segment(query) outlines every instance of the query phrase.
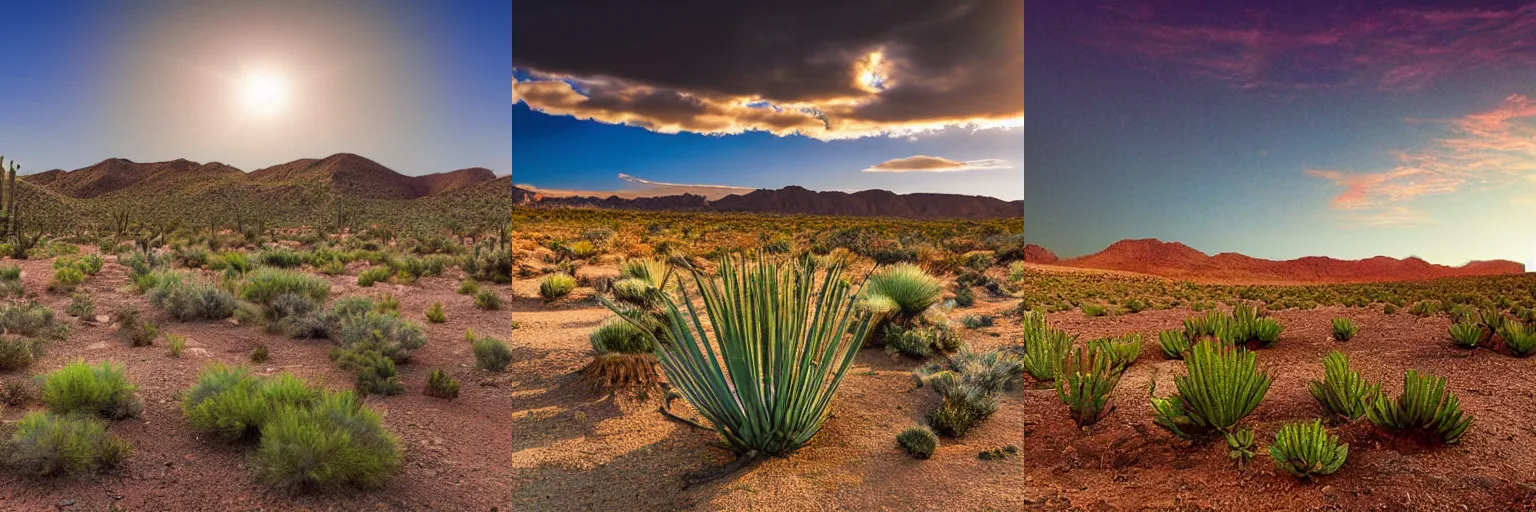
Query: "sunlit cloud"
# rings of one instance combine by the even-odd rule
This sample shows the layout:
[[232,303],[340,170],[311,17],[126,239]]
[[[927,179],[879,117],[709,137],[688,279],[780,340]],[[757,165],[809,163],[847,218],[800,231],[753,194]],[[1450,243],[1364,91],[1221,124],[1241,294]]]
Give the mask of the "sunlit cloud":
[[1193,75],[1230,82],[1246,89],[1321,89],[1360,85],[1395,91],[1420,89],[1444,77],[1476,69],[1536,65],[1536,18],[1536,3],[1509,10],[1471,8],[1451,9],[1395,9],[1306,29],[1280,28],[1259,12],[1250,20],[1222,25],[1181,23],[1158,17],[1161,13],[1145,11],[1118,11],[1123,20],[1085,38],[1085,42],[1111,52],[1128,54],[1155,61]]
[[909,157],[894,159],[879,163],[862,170],[864,172],[904,173],[909,172],[955,172],[992,169],[1006,169],[1012,167],[1007,161],[996,159],[987,159],[967,161],[958,161],[939,157],[923,155],[917,155]]
[[1307,169],[1308,175],[1330,181],[1345,190],[1332,199],[1332,207],[1349,210],[1382,208],[1395,203],[1407,202],[1423,196],[1455,193],[1472,184],[1486,188],[1512,184],[1524,180],[1536,181],[1536,101],[1519,94],[1508,96],[1497,108],[1446,121],[1448,136],[1437,140],[1422,150],[1397,152],[1398,165],[1384,172],[1350,172],[1326,169]]
[[620,173],[618,179],[629,184],[628,188],[609,190],[547,189],[525,184],[516,184],[517,187],[548,197],[587,197],[606,198],[615,196],[624,199],[671,196],[688,194],[701,196],[710,201],[717,200],[730,195],[738,195],[753,192],[755,188],[725,185],[699,184],[681,184],[652,181]]
[[1394,206],[1375,211],[1351,212],[1342,215],[1341,219],[1346,226],[1369,227],[1409,226],[1431,224],[1430,218],[1420,212],[1401,206]]

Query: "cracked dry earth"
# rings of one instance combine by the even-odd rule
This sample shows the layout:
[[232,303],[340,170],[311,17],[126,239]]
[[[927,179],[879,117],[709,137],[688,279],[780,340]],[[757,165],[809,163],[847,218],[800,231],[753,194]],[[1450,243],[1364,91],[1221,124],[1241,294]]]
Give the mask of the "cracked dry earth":
[[[108,429],[133,444],[133,451],[123,469],[83,479],[32,479],[0,471],[0,510],[373,510],[486,510],[507,505],[516,475],[505,462],[513,455],[507,423],[514,411],[507,375],[477,371],[464,330],[507,340],[511,335],[508,312],[476,310],[473,297],[455,294],[462,272],[452,267],[441,276],[426,277],[411,285],[377,284],[366,289],[356,286],[357,265],[345,275],[330,277],[334,296],[389,293],[399,299],[401,314],[423,325],[429,342],[398,369],[406,392],[392,397],[370,396],[365,403],[383,414],[387,428],[398,436],[404,455],[404,469],[382,488],[348,493],[293,496],[273,491],[256,482],[247,462],[251,448],[202,439],[190,429],[177,401],[178,393],[192,385],[202,366],[215,361],[250,365],[257,375],[288,372],[335,389],[350,389],[353,379],[328,359],[329,340],[297,340],[265,333],[257,326],[211,321],[178,322],[166,319],[141,296],[122,288],[130,284],[125,268],[108,255],[106,267],[78,289],[95,300],[97,315],[105,315],[123,303],[137,304],[160,323],[161,331],[186,335],[187,347],[181,358],[171,358],[162,339],[153,346],[135,348],[115,334],[115,327],[89,319],[73,319],[64,314],[70,296],[43,292],[52,273],[50,260],[20,261],[25,289],[72,327],[68,339],[50,342],[41,358],[27,370],[0,375],[4,380],[29,379],[80,358],[92,363],[109,360],[122,364],[146,405],[142,415],[112,423]],[[462,382],[461,398],[449,402],[421,394],[429,372],[440,367]],[[423,313],[438,300],[445,306],[447,323],[427,323]],[[23,407],[6,407],[3,420],[13,423],[27,411],[43,407],[35,400]],[[270,360],[261,364],[249,364],[249,353],[260,344],[268,347]],[[506,297],[506,285],[492,287]]]
[[[1086,339],[1140,331],[1146,347],[1111,396],[1115,409],[1088,430],[1077,430],[1052,389],[1029,386],[1004,398],[1000,412],[959,441],[945,439],[931,461],[913,460],[898,449],[893,437],[937,405],[937,397],[925,390],[910,391],[915,360],[892,358],[875,349],[864,349],[834,402],[833,415],[809,447],[699,487],[683,488],[682,474],[726,464],[732,456],[713,445],[715,435],[668,420],[656,411],[661,400],[615,398],[586,389],[573,374],[592,357],[586,335],[608,315],[585,287],[552,304],[537,300],[537,281],[513,281],[512,317],[519,322],[512,368],[512,509],[601,510],[611,509],[760,510],[1532,510],[1536,497],[1536,358],[1520,359],[1492,349],[1462,350],[1450,345],[1446,319],[1382,314],[1379,310],[1342,308],[1274,312],[1286,328],[1276,347],[1258,351],[1259,364],[1276,379],[1262,404],[1249,418],[1261,447],[1269,445],[1280,425],[1322,417],[1323,411],[1307,389],[1307,380],[1322,378],[1321,358],[1335,348],[1349,355],[1353,367],[1393,396],[1402,390],[1402,373],[1410,367],[1445,377],[1475,422],[1458,446],[1425,445],[1387,435],[1364,423],[1329,427],[1351,446],[1348,462],[1335,474],[1304,483],[1278,471],[1264,455],[1237,467],[1220,441],[1191,447],[1153,425],[1147,393],[1171,394],[1184,363],[1164,359],[1155,342],[1159,331],[1179,328],[1193,310],[1173,310],[1091,318],[1074,311],[1050,314],[1049,323]],[[1018,342],[1017,317],[1000,317],[997,327],[963,331],[967,342],[982,349]],[[1001,314],[1016,303],[1011,299],[994,299],[978,289],[976,307],[952,311],[952,318],[971,313]],[[1352,316],[1362,329],[1355,339],[1341,344],[1330,339],[1330,318]],[[976,452],[1005,444],[1019,445],[1020,455],[1003,461],[978,461]]]

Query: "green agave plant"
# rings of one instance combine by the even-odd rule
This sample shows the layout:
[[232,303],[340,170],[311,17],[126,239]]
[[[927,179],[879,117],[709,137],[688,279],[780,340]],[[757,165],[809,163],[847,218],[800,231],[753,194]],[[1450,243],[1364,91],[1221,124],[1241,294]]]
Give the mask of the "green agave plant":
[[[670,384],[707,420],[731,448],[747,459],[761,455],[784,455],[808,443],[827,419],[832,399],[851,365],[870,324],[870,316],[855,304],[855,297],[839,265],[820,270],[810,257],[789,262],[760,252],[753,258],[724,257],[713,277],[694,269],[691,273],[711,328],[706,329],[687,286],[679,279],[677,289],[680,302],[662,294],[667,340],[661,340],[656,355]],[[622,308],[601,295],[600,301],[617,314]]]
[[1319,419],[1310,423],[1290,424],[1285,425],[1277,432],[1275,440],[1268,448],[1272,459],[1278,468],[1300,478],[1306,479],[1312,477],[1332,474],[1340,468],[1347,458],[1350,445],[1339,443],[1338,437],[1326,431]]
[[1160,333],[1159,338],[1159,344],[1166,358],[1174,360],[1181,360],[1189,349],[1190,345],[1184,331],[1176,330],[1168,330]]
[[1188,374],[1174,378],[1178,393],[1166,398],[1151,397],[1155,424],[1184,439],[1201,439],[1215,432],[1227,433],[1258,406],[1272,383],[1272,376],[1257,369],[1255,353],[1241,348],[1221,345],[1211,341],[1202,341],[1194,346],[1185,358]]
[[1333,351],[1323,359],[1325,376],[1323,381],[1309,381],[1309,388],[1312,394],[1328,412],[1349,421],[1353,421],[1363,416],[1380,394],[1381,384],[1372,384],[1368,382],[1355,371],[1350,370],[1348,357],[1340,351]]
[[1090,341],[1087,345],[1092,349],[1104,352],[1109,357],[1113,370],[1117,373],[1122,372],[1139,358],[1142,348],[1142,336],[1138,333],[1132,333],[1120,337],[1099,339]]
[[1342,342],[1349,341],[1358,333],[1358,326],[1349,318],[1332,318],[1331,323],[1334,340]]
[[1536,352],[1536,330],[1516,320],[1505,320],[1498,331],[1500,337],[1514,356],[1521,357],[1526,357]]
[[1096,424],[1108,405],[1110,394],[1121,378],[1121,368],[1116,361],[1116,355],[1100,346],[1077,347],[1059,361],[1056,368],[1055,390],[1062,402],[1069,406],[1071,417],[1080,428]]
[[1383,428],[1396,431],[1414,431],[1438,435],[1445,444],[1456,444],[1472,423],[1472,417],[1463,414],[1459,407],[1459,397],[1453,392],[1445,391],[1446,380],[1442,377],[1420,373],[1415,370],[1405,372],[1403,393],[1395,401],[1381,395],[1365,413],[1371,423]]
[[1054,380],[1057,363],[1063,358],[1074,343],[1076,338],[1062,330],[1049,327],[1042,322],[1034,325],[1027,325],[1023,334],[1024,350],[1021,359],[1026,371],[1038,382],[1050,382]]
[[1449,328],[1449,332],[1452,339],[1457,345],[1466,348],[1475,348],[1481,341],[1484,331],[1483,326],[1479,324],[1468,322],[1460,322],[1452,324]]

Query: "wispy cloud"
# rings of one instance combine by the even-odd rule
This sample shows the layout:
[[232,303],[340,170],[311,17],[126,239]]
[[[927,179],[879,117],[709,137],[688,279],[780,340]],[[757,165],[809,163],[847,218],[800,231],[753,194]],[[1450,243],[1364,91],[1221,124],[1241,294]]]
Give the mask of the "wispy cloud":
[[1411,226],[1431,223],[1430,218],[1420,212],[1400,205],[1374,211],[1350,212],[1343,215],[1341,219],[1346,226],[1367,227]]
[[1536,7],[1535,3],[1515,9],[1394,9],[1348,18],[1329,25],[1307,25],[1303,29],[1273,20],[1272,13],[1254,11],[1250,20],[1223,24],[1173,22],[1152,10],[1121,10],[1113,13],[1122,18],[1084,41],[1105,50],[1151,60],[1194,75],[1226,81],[1247,89],[1316,89],[1364,85],[1386,90],[1416,90],[1447,76],[1483,68],[1536,64]]
[[894,159],[876,164],[862,170],[864,172],[904,173],[909,172],[956,172],[976,170],[1012,168],[1007,161],[996,159],[988,159],[965,161],[958,161],[939,157],[923,155]]
[[1500,186],[1527,180],[1536,181],[1536,101],[1519,94],[1508,97],[1495,109],[1445,121],[1449,136],[1436,140],[1426,148],[1396,153],[1397,165],[1390,170],[1379,172],[1351,172],[1327,169],[1307,169],[1308,175],[1330,181],[1345,190],[1331,200],[1333,207],[1348,210],[1379,209],[1428,195],[1455,193],[1469,185]]
[[648,197],[657,197],[690,194],[702,196],[711,201],[735,194],[751,193],[755,188],[724,185],[700,184],[680,184],[652,181],[620,173],[616,176],[620,180],[632,185],[628,188],[605,190],[548,189],[525,184],[517,184],[518,187],[550,197],[589,197],[606,198],[615,196],[625,199]]

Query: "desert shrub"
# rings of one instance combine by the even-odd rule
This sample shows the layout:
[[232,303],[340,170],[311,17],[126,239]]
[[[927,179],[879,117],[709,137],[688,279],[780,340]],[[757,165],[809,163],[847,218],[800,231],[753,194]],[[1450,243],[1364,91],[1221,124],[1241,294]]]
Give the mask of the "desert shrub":
[[357,279],[357,285],[365,287],[369,287],[378,282],[387,281],[392,274],[391,269],[386,266],[374,266],[360,272]]
[[[577,284],[575,279],[569,275],[561,273],[551,275],[541,280],[539,285],[540,295],[547,301],[552,301],[564,297],[574,290]],[[478,303],[479,293],[476,295]]]
[[501,307],[501,298],[494,290],[488,289],[483,289],[475,295],[475,307],[482,310],[499,310]]
[[187,271],[181,270],[160,269],[156,268],[143,274],[136,274],[132,279],[136,288],[139,293],[145,293],[153,289],[168,287],[183,280],[190,278],[191,274]]
[[277,409],[287,407],[307,407],[318,397],[318,393],[301,380],[286,373],[265,379],[255,378],[245,367],[232,367],[216,363],[204,368],[195,384],[184,393],[181,406],[193,429],[224,441],[234,441],[256,438],[261,428]]
[[8,372],[25,369],[31,366],[36,359],[41,353],[44,341],[33,338],[6,335],[0,337],[0,371]]
[[[706,300],[704,308],[714,330],[703,329],[698,310],[690,307],[686,318],[678,305],[692,303],[688,289],[679,289],[680,301],[664,295],[669,339],[692,339],[697,343],[664,343],[656,353],[671,382],[690,382],[677,388],[682,397],[710,423],[735,452],[751,456],[787,454],[812,439],[826,419],[830,403],[865,338],[871,318],[858,309],[850,284],[843,279],[842,268],[834,265],[822,272],[810,258],[787,261],[760,252],[755,258],[740,260],[726,255],[712,275],[690,269]],[[705,359],[707,353],[750,353],[758,347],[770,347],[775,355],[757,364],[729,357],[723,365]],[[619,306],[605,297],[598,296],[606,307],[618,314]],[[770,309],[760,304],[777,304]],[[733,324],[743,329],[724,328]]]
[[104,469],[118,467],[132,451],[130,445],[120,438],[107,432],[106,421],[85,414],[60,415],[43,412],[30,412],[18,422],[7,446],[9,466],[24,474],[35,476],[63,475],[82,476]]
[[254,363],[260,364],[268,361],[270,356],[268,348],[264,345],[259,345],[254,349],[252,350],[249,356],[249,360]]
[[237,306],[236,298],[229,291],[202,280],[190,277],[166,283],[148,290],[147,295],[152,305],[166,310],[168,315],[180,321],[186,321],[198,319],[221,320],[233,316]]
[[19,265],[15,264],[9,264],[7,265],[0,265],[0,280],[9,281],[16,281],[20,279],[22,271]]
[[45,306],[34,301],[12,302],[0,305],[0,328],[9,333],[32,337],[45,337],[61,339],[66,335],[68,330],[66,326],[57,322],[53,311]]
[[1498,332],[1500,338],[1504,340],[1505,345],[1515,357],[1527,357],[1536,351],[1536,330],[1516,320],[1506,320],[1500,326]]
[[400,468],[402,456],[397,439],[384,429],[379,415],[363,406],[353,393],[334,393],[326,392],[309,407],[279,407],[261,427],[261,440],[252,460],[260,480],[277,488],[293,492],[336,490],[351,487],[378,487]]
[[1106,316],[1109,312],[1107,308],[1102,305],[1089,303],[1084,303],[1080,305],[1081,312],[1086,316],[1093,317]]
[[870,275],[861,291],[862,296],[881,296],[889,299],[897,307],[892,313],[899,322],[915,318],[937,302],[942,292],[942,286],[939,280],[929,275],[918,266],[908,263],[900,263],[882,268]]
[[978,353],[963,350],[948,360],[947,365],[931,363],[915,371],[918,384],[933,389],[942,399],[940,407],[928,415],[929,424],[938,433],[952,437],[961,437],[975,425],[991,416],[998,408],[997,396],[1014,385],[1023,373],[1022,362],[1004,351],[996,350]]
[[72,295],[70,304],[66,308],[66,314],[79,318],[85,318],[93,316],[95,312],[95,305],[93,300],[90,296],[83,294],[77,293]]
[[1378,397],[1366,411],[1366,417],[1373,424],[1392,431],[1403,431],[1436,436],[1446,444],[1456,444],[1472,423],[1472,416],[1464,415],[1459,406],[1459,397],[1453,392],[1445,391],[1445,378],[1427,374],[1421,374],[1415,370],[1405,372],[1403,393],[1394,401],[1383,395]]
[[907,453],[914,458],[921,460],[930,459],[938,446],[939,440],[932,430],[922,426],[914,426],[906,429],[897,436],[898,445]]
[[441,302],[436,302],[426,311],[425,315],[429,322],[434,323],[444,323],[447,319]]
[[174,254],[175,258],[180,265],[187,268],[201,268],[207,266],[209,263],[211,255],[209,248],[202,246],[190,246],[177,251]]
[[166,337],[167,343],[169,350],[169,354],[173,357],[179,358],[185,349],[187,340],[185,336],[177,334],[167,334]]
[[361,394],[396,395],[403,391],[403,385],[399,382],[397,369],[394,360],[375,350],[365,348],[361,349],[349,349],[339,348],[332,351],[332,357],[342,369],[353,373],[356,380],[356,391]]
[[456,293],[463,295],[472,295],[479,291],[479,287],[476,281],[472,279],[465,279],[456,290]]
[[391,293],[387,292],[376,300],[373,310],[380,313],[393,312],[399,312],[400,300]]
[[988,461],[999,460],[1003,460],[1017,455],[1020,449],[1015,445],[1009,444],[1003,446],[984,451],[978,452],[978,460]]
[[150,346],[159,335],[159,325],[152,320],[144,319],[137,309],[125,305],[119,311],[118,318],[119,326],[118,335],[130,342],[133,347]]
[[1340,351],[1333,351],[1324,358],[1325,376],[1323,381],[1309,381],[1309,390],[1326,411],[1348,421],[1352,421],[1361,417],[1380,394],[1381,385],[1369,383],[1356,372],[1350,369],[1347,356]]
[[142,402],[136,394],[136,386],[129,382],[121,365],[104,362],[92,367],[83,361],[75,361],[42,377],[41,398],[52,413],[59,414],[80,412],[112,419],[120,419],[136,415],[142,408]]
[[991,327],[994,323],[994,318],[989,315],[967,315],[962,317],[961,322],[966,328],[975,329],[986,327]]
[[260,263],[268,266],[287,269],[301,266],[305,260],[305,256],[299,252],[284,248],[276,248],[261,252],[259,258]]
[[1096,424],[1109,402],[1109,396],[1119,381],[1122,374],[1112,350],[1103,345],[1091,345],[1087,347],[1079,347],[1065,356],[1056,366],[1054,383],[1058,398],[1069,407],[1070,415],[1079,428]]
[[1349,318],[1333,318],[1331,321],[1333,340],[1344,342],[1351,340],[1359,330],[1358,326]]
[[974,293],[970,287],[961,287],[956,290],[954,300],[956,305],[960,307],[970,307],[974,305],[975,301],[975,297]]
[[1154,412],[1154,423],[1181,438],[1198,440],[1215,432],[1227,433],[1258,406],[1272,382],[1272,377],[1257,368],[1256,358],[1253,352],[1238,347],[1222,346],[1210,341],[1201,341],[1193,346],[1184,359],[1188,374],[1174,377],[1178,392],[1166,398],[1152,397],[1151,401]]
[[1030,312],[1024,317],[1023,348],[1021,360],[1026,371],[1038,382],[1051,382],[1055,377],[1056,363],[1064,358],[1067,352],[1075,341],[1075,337],[1062,330],[1050,327],[1045,324],[1044,315],[1037,312]]
[[84,282],[86,276],[84,272],[72,266],[56,269],[53,279],[48,286],[49,291],[62,292],[72,291],[75,287]]
[[1137,333],[1132,333],[1123,336],[1093,340],[1088,343],[1088,347],[1101,351],[1110,358],[1112,370],[1117,373],[1122,372],[1139,358],[1143,345],[1141,335]]
[[1338,470],[1347,459],[1349,444],[1340,444],[1337,436],[1327,432],[1319,419],[1310,423],[1290,424],[1284,425],[1277,433],[1274,443],[1269,446],[1269,453],[1278,468],[1299,478],[1303,479],[1331,474]]
[[886,324],[880,330],[886,353],[894,355],[899,354],[920,359],[929,357],[935,354],[956,350],[960,347],[961,338],[945,324],[905,327],[898,324]]
[[1449,330],[1450,335],[1454,343],[1459,346],[1465,348],[1475,348],[1481,341],[1484,334],[1483,326],[1475,323],[1467,322],[1458,322],[1450,325]]
[[1159,336],[1159,343],[1165,358],[1173,360],[1180,360],[1184,358],[1184,354],[1190,349],[1190,343],[1188,338],[1182,331],[1174,329],[1161,332]]
[[330,283],[324,279],[291,270],[268,268],[261,268],[249,272],[239,290],[239,298],[270,307],[278,297],[289,294],[305,297],[314,301],[322,301],[330,295]]
[[589,335],[589,340],[595,352],[600,354],[611,352],[633,354],[646,354],[654,352],[656,348],[655,340],[645,331],[630,322],[618,317],[614,317],[605,321]]
[[472,350],[476,363],[476,368],[491,371],[502,371],[511,363],[511,352],[505,342],[491,337],[480,337],[472,342]]
[[459,396],[460,384],[457,380],[448,375],[443,369],[436,369],[429,376],[424,393],[428,396],[449,399],[455,399]]
[[420,325],[402,318],[397,314],[368,311],[361,314],[354,313],[338,314],[333,310],[332,316],[339,316],[339,329],[330,336],[343,350],[375,350],[396,362],[408,361],[411,352],[426,344],[426,336]]

